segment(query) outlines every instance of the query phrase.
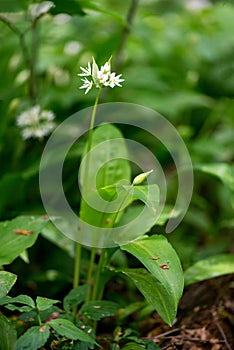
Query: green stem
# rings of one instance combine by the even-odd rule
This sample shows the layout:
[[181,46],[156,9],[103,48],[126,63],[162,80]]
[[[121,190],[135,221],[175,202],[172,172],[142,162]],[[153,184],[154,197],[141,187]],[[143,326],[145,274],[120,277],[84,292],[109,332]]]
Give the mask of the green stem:
[[[100,256],[98,265],[95,276],[94,281],[94,285],[92,297],[92,300],[101,299],[102,299],[103,292],[104,290],[104,285],[100,286],[100,279],[101,273],[105,264],[106,258],[106,249],[102,249],[101,255]],[[124,207],[125,202],[128,197],[129,192],[132,190],[133,186],[134,185],[131,185],[126,194],[122,200],[120,204],[119,209],[116,211],[112,226],[112,227],[115,225],[117,218],[118,215],[121,210],[122,207]]]
[[30,68],[30,73],[29,90],[29,94],[31,99],[34,104],[37,102],[37,92],[38,84],[37,80],[36,67],[38,55],[39,37],[39,30],[38,21],[34,21],[32,24],[31,31],[32,31],[31,36],[31,60],[29,68]]
[[88,149],[87,147],[87,149],[88,153],[91,149],[92,143],[92,136],[94,125],[98,103],[100,96],[102,88],[99,88],[98,93],[96,97],[92,113],[91,118],[89,130]]
[[124,207],[125,202],[128,198],[128,196],[130,192],[133,188],[133,185],[131,185],[127,191],[125,195],[120,204],[119,208],[115,213],[115,215],[113,221],[113,227],[115,224],[119,213],[122,209],[122,207]]
[[42,324],[41,318],[39,313],[39,309],[37,314],[38,322],[39,326],[43,325]]
[[95,264],[95,260],[97,249],[98,248],[92,247],[91,251],[91,255],[90,260],[88,273],[87,282],[89,286],[89,292],[86,299],[86,302],[90,300],[92,292],[92,287],[93,281],[92,281],[94,265]]
[[103,267],[105,262],[106,254],[106,249],[102,249],[101,255],[100,256],[99,261],[96,272],[94,280],[94,286],[92,296],[92,300],[97,300],[98,298],[101,299],[103,291],[103,286],[101,291],[99,287],[100,282],[100,278]]
[[[85,179],[89,178],[88,177],[89,171],[90,156],[89,153],[91,149],[92,145],[92,138],[95,119],[98,103],[100,96],[101,92],[101,88],[100,88],[96,97],[92,112],[89,129],[88,139],[87,154],[84,171],[84,176],[83,191],[85,192],[87,189],[87,187]],[[81,261],[82,249],[82,245],[78,242],[76,243],[75,252],[75,261],[74,268],[73,283],[73,287],[75,288],[79,286],[80,276]],[[92,248],[91,258],[89,270],[89,275],[88,279],[89,283],[91,282],[93,268],[95,259],[96,251],[92,250],[95,248]],[[83,198],[81,196],[81,201],[80,212],[81,214],[83,204],[84,202]],[[82,235],[82,231],[83,227],[82,222],[80,225],[80,235]],[[90,283],[90,288],[91,288],[91,284]]]
[[112,223],[112,227],[110,227],[110,231],[108,232],[107,233],[107,242],[109,238],[109,237],[111,233],[111,229],[113,228],[117,221],[118,216],[121,210],[125,208],[125,201],[128,200],[128,196],[130,191],[132,190],[134,186],[131,183],[131,185],[127,191],[120,204],[118,209],[115,213]]
[[79,286],[80,272],[81,258],[82,250],[82,246],[81,244],[77,242],[75,248],[75,260],[74,269],[73,284],[73,288],[75,288]]

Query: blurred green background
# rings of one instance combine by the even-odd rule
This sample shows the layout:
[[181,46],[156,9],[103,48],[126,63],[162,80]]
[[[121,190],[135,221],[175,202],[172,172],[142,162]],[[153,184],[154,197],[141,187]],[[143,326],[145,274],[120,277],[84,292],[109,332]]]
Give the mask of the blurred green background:
[[[23,140],[16,124],[16,117],[36,102],[43,108],[55,112],[57,125],[74,113],[94,103],[95,89],[86,95],[79,88],[81,84],[78,74],[81,66],[86,66],[92,55],[101,66],[112,55],[113,69],[122,74],[125,80],[122,88],[109,89],[103,96],[102,102],[116,101],[137,103],[158,111],[176,127],[188,147],[195,169],[194,193],[189,210],[180,226],[168,236],[180,256],[185,267],[202,258],[216,253],[234,252],[233,238],[234,224],[234,80],[234,5],[232,1],[178,0],[115,0],[111,1],[105,0],[54,0],[55,7],[49,6],[52,2],[36,2],[25,0],[0,0],[0,52],[1,56],[0,103],[0,157],[1,161],[0,184],[0,220],[10,219],[21,214],[44,214],[39,192],[38,177],[40,158],[47,139],[40,140],[36,139]],[[145,135],[123,127],[124,136],[135,138],[153,151],[169,178],[167,203],[173,205],[176,193],[176,188],[171,157],[163,147]],[[74,189],[77,183],[77,166],[83,147],[83,142],[77,144],[66,163],[64,185],[67,196],[74,206],[78,205]],[[39,261],[38,245],[42,250],[45,271],[48,259],[51,267],[61,261],[55,247],[53,258],[50,244],[40,239],[32,254]],[[35,3],[44,4],[36,18],[36,30],[29,9]],[[25,48],[21,47],[23,37],[33,68],[25,60]],[[163,227],[157,228],[153,232],[164,232]],[[35,90],[33,95],[29,90],[33,83]],[[64,267],[57,268],[66,271],[66,263]]]

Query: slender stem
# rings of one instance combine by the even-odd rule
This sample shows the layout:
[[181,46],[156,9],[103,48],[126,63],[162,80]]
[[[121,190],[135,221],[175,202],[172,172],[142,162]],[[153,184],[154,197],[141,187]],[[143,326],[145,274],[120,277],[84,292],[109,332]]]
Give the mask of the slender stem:
[[[94,285],[92,297],[92,300],[101,299],[103,294],[104,289],[104,285],[100,286],[100,279],[101,273],[105,263],[106,257],[106,249],[102,249],[101,255],[100,256],[98,265],[95,276],[94,281]],[[122,200],[120,204],[119,208],[116,212],[113,220],[112,227],[115,225],[118,215],[124,205],[125,202],[128,197],[129,192],[132,190],[133,186],[134,185],[131,185],[126,194]]]
[[[98,93],[95,100],[94,106],[92,112],[90,124],[89,129],[88,143],[87,150],[87,155],[90,151],[92,146],[92,139],[93,131],[95,120],[96,114],[98,103],[100,96],[102,88],[99,88]],[[89,164],[86,164],[85,174],[87,177],[89,170]]]
[[29,93],[30,97],[34,104],[37,100],[37,81],[36,70],[36,66],[38,55],[38,50],[39,34],[39,30],[38,21],[34,21],[32,24],[31,49],[31,60],[29,68],[30,68],[30,72],[29,89]]
[[[83,187],[82,192],[87,190],[86,179],[88,179],[89,171],[90,156],[89,153],[91,149],[92,145],[92,138],[95,119],[98,103],[101,92],[101,88],[100,88],[96,97],[92,112],[89,129],[88,141],[87,152],[87,156],[85,164],[83,181]],[[74,288],[79,286],[80,276],[81,261],[82,249],[82,245],[78,242],[76,243],[75,254],[74,274],[73,277],[73,286]],[[88,277],[88,281],[90,284],[90,290],[91,288],[91,281],[95,258],[96,253],[95,249],[97,248],[92,248],[90,265],[89,268]],[[84,202],[83,197],[81,197],[80,216],[81,218],[81,213],[83,204]],[[83,226],[81,221],[80,228],[80,235],[82,235],[82,232]],[[89,292],[89,296],[90,294],[92,292]]]
[[75,288],[79,286],[80,274],[81,260],[82,250],[82,246],[81,244],[77,242],[75,246],[75,256],[74,267],[73,284],[73,288]]
[[39,326],[43,325],[42,324],[41,317],[40,318],[39,309],[37,315]]
[[105,262],[106,254],[106,249],[102,249],[101,255],[100,256],[99,261],[96,272],[94,280],[94,286],[92,296],[92,300],[101,299],[103,291],[103,286],[101,291],[99,288],[100,282],[100,278],[103,267]]
[[123,197],[118,209],[119,210],[116,210],[114,217],[112,221],[112,226],[110,228],[109,232],[107,232],[107,234],[106,239],[108,240],[111,233],[111,229],[113,228],[117,221],[118,216],[121,210],[125,208],[125,206],[124,205],[126,200],[128,200],[128,196],[130,192],[133,188],[135,186],[131,185],[125,194],[125,196]]
[[125,202],[128,198],[129,193],[130,193],[134,186],[132,184],[127,191],[123,199],[122,200],[118,209],[115,213],[115,215],[113,221],[113,227],[115,224],[119,213],[122,209],[122,207],[124,207]]
[[89,264],[89,268],[88,273],[87,282],[89,286],[89,292],[86,298],[86,302],[90,300],[92,292],[92,286],[93,282],[92,280],[94,267],[96,254],[97,250],[97,248],[93,247],[91,250],[91,255]]

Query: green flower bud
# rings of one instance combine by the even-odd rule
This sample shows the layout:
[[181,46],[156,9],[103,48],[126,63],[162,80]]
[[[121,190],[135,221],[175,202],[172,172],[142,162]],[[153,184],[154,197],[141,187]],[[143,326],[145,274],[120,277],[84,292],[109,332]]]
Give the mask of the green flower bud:
[[149,175],[149,174],[153,172],[153,170],[150,170],[150,171],[143,173],[140,174],[135,177],[132,184],[133,186],[141,184]]

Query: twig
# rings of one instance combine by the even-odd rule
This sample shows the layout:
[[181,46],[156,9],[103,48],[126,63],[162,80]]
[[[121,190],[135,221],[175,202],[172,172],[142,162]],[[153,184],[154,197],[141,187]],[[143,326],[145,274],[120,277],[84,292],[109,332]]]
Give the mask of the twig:
[[218,316],[216,310],[212,310],[212,314],[215,324],[223,338],[223,340],[228,350],[232,350],[232,347],[231,347],[225,334],[223,329],[220,324],[218,320]]
[[132,23],[136,13],[139,1],[140,0],[131,0],[131,2],[126,18],[126,24],[122,32],[122,34],[119,45],[116,51],[115,61],[115,65],[114,67],[116,72],[121,67],[123,59],[123,54],[124,50],[128,37],[130,33]]
[[39,32],[38,20],[36,20],[32,23],[31,30],[32,28],[31,45],[31,62],[29,68],[30,66],[30,74],[31,80],[30,78],[29,92],[31,99],[34,103],[36,103],[37,97],[37,90],[36,67],[38,55],[39,37],[38,30]]
[[31,65],[31,61],[30,57],[28,53],[28,49],[24,38],[25,36],[26,30],[25,32],[21,32],[8,18],[1,14],[0,15],[0,20],[6,24],[18,37],[20,42],[20,47],[21,45],[22,52],[25,62],[26,66],[30,66]]
[[[182,339],[186,341],[195,342],[206,343],[210,343],[210,339],[206,339],[196,338],[194,336],[194,338],[182,335],[178,335],[176,336],[170,336],[165,338],[167,339],[171,339],[173,338]],[[224,340],[217,340],[217,343],[224,343]],[[231,348],[230,350],[232,350]]]
[[160,349],[164,350],[168,349],[171,345],[172,344],[168,344],[162,348]]
[[[37,98],[36,83],[36,75],[35,70],[37,51],[38,42],[37,33],[37,23],[38,19],[34,20],[34,21],[31,26],[28,27],[25,31],[21,32],[14,23],[10,21],[7,17],[1,14],[0,15],[0,21],[4,22],[12,31],[14,33],[15,33],[18,38],[20,45],[21,50],[25,65],[29,70],[30,71],[29,88],[29,96],[32,102],[35,103]],[[27,45],[26,42],[25,37],[27,33],[31,28],[32,32],[31,55],[29,54],[29,50]]]
[[146,340],[151,340],[153,341],[159,339],[157,338],[161,338],[169,335],[180,330],[180,328],[176,328],[176,329],[171,330],[160,334],[154,337],[149,337],[151,336],[147,337],[142,338]]

